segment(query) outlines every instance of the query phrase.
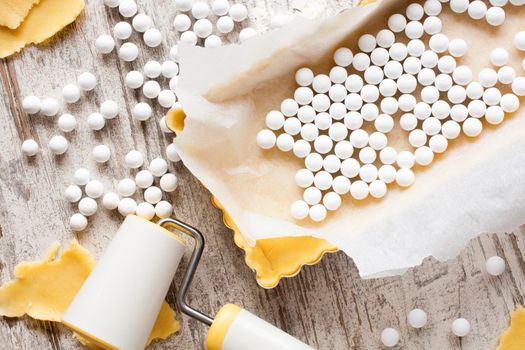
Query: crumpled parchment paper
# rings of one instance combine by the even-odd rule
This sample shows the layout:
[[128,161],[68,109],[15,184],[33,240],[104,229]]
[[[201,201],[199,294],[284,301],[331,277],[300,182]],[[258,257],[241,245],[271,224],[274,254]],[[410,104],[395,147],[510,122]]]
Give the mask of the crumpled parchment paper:
[[[174,141],[185,165],[210,191],[226,209],[249,242],[268,237],[310,235],[328,240],[354,259],[362,277],[395,274],[418,264],[428,255],[444,260],[455,257],[468,241],[480,233],[512,229],[525,222],[525,112],[523,107],[513,115],[507,115],[503,124],[494,128],[485,123],[482,135],[474,139],[462,137],[450,142],[447,152],[437,156],[431,166],[414,168],[417,182],[406,190],[391,184],[386,197],[380,200],[370,199],[359,202],[346,195],[340,210],[330,213],[323,223],[315,223],[308,219],[300,221],[292,219],[289,208],[292,202],[302,197],[302,190],[295,185],[294,173],[303,167],[303,160],[276,150],[266,151],[259,149],[255,142],[256,133],[264,127],[264,117],[269,110],[278,109],[283,99],[293,96],[295,70],[302,66],[309,66],[316,74],[327,73],[332,66],[332,53],[340,46],[349,47],[355,51],[357,39],[363,33],[375,33],[385,27],[388,16],[407,7],[407,1],[383,1],[368,6],[353,8],[327,20],[310,20],[297,18],[284,28],[266,33],[243,43],[211,50],[185,46],[180,47],[181,74],[177,92],[186,114],[185,129]],[[512,65],[523,75],[519,65],[523,57],[512,47],[512,37],[520,28],[525,9],[513,7],[507,11],[507,21],[502,28],[490,28],[481,21],[473,21],[465,14],[451,14],[447,4],[443,4],[444,32],[452,38],[463,37],[469,44],[469,52],[460,62],[471,66],[475,73],[489,65],[489,52],[495,47],[506,47],[512,54]],[[400,150],[406,149],[408,133],[398,130],[389,136],[389,143]]]

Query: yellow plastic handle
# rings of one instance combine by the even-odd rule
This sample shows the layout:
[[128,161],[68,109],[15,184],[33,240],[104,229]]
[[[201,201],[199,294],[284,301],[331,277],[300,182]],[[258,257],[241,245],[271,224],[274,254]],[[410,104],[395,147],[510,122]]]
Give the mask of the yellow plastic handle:
[[209,350],[244,350],[248,349],[253,350],[312,350],[314,349],[276,327],[238,306],[229,304],[224,306],[216,316],[212,324],[206,339],[206,348]]

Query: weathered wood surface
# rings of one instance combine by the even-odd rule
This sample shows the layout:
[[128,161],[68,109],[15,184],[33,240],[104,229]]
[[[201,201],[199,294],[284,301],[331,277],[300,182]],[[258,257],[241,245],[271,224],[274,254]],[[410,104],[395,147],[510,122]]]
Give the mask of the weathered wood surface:
[[[128,174],[121,164],[124,155],[133,148],[144,151],[150,159],[164,154],[164,147],[171,141],[159,129],[157,121],[162,114],[162,109],[156,108],[156,117],[141,125],[129,118],[130,107],[141,95],[123,87],[123,75],[132,68],[140,69],[148,58],[162,59],[176,39],[171,23],[175,11],[171,1],[140,1],[140,9],[151,15],[168,36],[163,49],[149,50],[134,63],[122,63],[113,54],[102,58],[94,52],[93,41],[100,34],[108,32],[119,19],[117,12],[104,7],[101,0],[89,1],[80,19],[46,45],[27,49],[12,58],[0,61],[0,171],[0,282],[11,279],[14,266],[21,261],[39,258],[56,239],[64,244],[75,237],[98,257],[122,219],[117,215],[101,209],[91,221],[87,232],[76,235],[71,233],[67,223],[75,208],[63,200],[62,191],[70,182],[74,169],[86,165],[109,187]],[[510,312],[525,301],[525,230],[517,228],[513,234],[484,235],[471,242],[457,259],[447,262],[438,262],[429,258],[420,266],[409,271],[402,276],[372,280],[361,280],[352,261],[342,253],[328,255],[317,265],[305,268],[297,277],[283,280],[274,290],[264,290],[257,286],[254,275],[244,263],[243,254],[232,242],[232,233],[222,225],[221,213],[210,204],[210,195],[180,163],[171,167],[180,178],[179,190],[172,196],[177,217],[200,228],[206,235],[208,244],[189,297],[191,304],[213,315],[224,303],[232,302],[241,305],[319,349],[380,349],[379,334],[383,328],[391,326],[400,330],[402,340],[399,349],[495,349],[500,331],[507,327]],[[77,75],[86,70],[95,72],[100,82],[95,91],[67,109],[80,120],[80,128],[68,138],[72,143],[69,152],[56,158],[45,151],[30,161],[20,153],[20,144],[25,138],[32,137],[45,147],[49,139],[59,132],[54,121],[41,116],[29,117],[20,110],[23,96],[31,94],[59,97],[62,85],[75,81]],[[70,349],[81,348],[69,331],[59,324],[36,321],[26,317],[21,319],[0,318],[0,349]],[[201,349],[208,328],[180,314],[182,331],[168,340],[155,343],[151,348]],[[114,99],[127,108],[101,132],[92,132],[83,121],[106,99]],[[250,7],[257,7],[253,21],[267,24],[270,14],[280,13],[302,2],[262,1],[246,1]],[[509,267],[503,276],[494,279],[484,272],[485,258],[495,254],[503,256]],[[429,312],[429,325],[417,332],[407,326],[406,313],[415,307],[421,307]],[[108,144],[113,156],[107,165],[96,165],[89,157],[91,148],[99,143]],[[450,333],[452,319],[460,316],[470,319],[473,333],[461,340]],[[350,5],[350,1],[315,2],[326,7],[324,15]],[[182,279],[180,270],[167,299],[174,305],[176,285]],[[145,48],[137,34],[133,34],[132,40]]]

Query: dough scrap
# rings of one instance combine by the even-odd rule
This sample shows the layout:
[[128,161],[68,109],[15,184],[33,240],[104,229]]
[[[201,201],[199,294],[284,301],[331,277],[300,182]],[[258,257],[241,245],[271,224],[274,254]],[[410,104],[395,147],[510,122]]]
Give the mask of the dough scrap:
[[41,0],[0,0],[0,12],[2,15],[0,18],[0,26],[5,26],[11,29],[15,29],[22,23],[24,19],[28,14],[32,7],[37,4]]
[[499,346],[498,346],[497,350],[521,350],[525,349],[525,308],[521,306],[512,313],[510,327],[505,331],[501,334]]
[[93,268],[95,263],[85,248],[81,247],[75,239],[57,260],[57,255],[60,245],[55,243],[43,261],[21,263],[15,267],[14,274],[15,279],[8,282],[0,288],[0,315],[11,317],[19,317],[26,314],[35,319],[54,321],[60,322],[63,314]]
[[38,4],[33,7],[22,23],[15,29],[10,29],[6,27],[0,27],[0,58],[4,58],[13,54],[19,51],[25,46],[32,43],[40,43],[54,35],[77,18],[84,8],[84,0],[41,0]]
[[[61,256],[57,258],[60,243],[56,243],[52,246],[44,260],[33,262],[23,262],[16,266],[14,273],[15,278],[0,287],[0,316],[19,317],[26,314],[35,319],[60,322],[63,314],[94,267],[96,263],[87,250],[80,245],[77,241],[73,240],[69,246],[62,252]],[[180,324],[175,318],[175,313],[166,302],[164,302],[151,333],[148,344],[157,339],[165,339],[180,329]],[[80,342],[95,349],[88,341],[75,335]]]

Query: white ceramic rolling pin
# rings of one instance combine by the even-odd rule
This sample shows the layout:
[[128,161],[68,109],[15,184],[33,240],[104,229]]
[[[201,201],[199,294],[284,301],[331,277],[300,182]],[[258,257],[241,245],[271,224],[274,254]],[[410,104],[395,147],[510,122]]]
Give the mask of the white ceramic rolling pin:
[[104,349],[138,350],[144,349],[154,324],[185,249],[185,241],[164,227],[173,227],[195,239],[195,248],[178,294],[177,299],[182,312],[210,326],[206,341],[207,350],[313,350],[313,349],[279,329],[235,305],[225,305],[218,313],[214,319],[190,307],[185,301],[185,295],[192,280],[204,247],[204,238],[198,230],[182,222],[171,218],[160,220],[157,225],[131,214],[126,218],[104,254],[64,314],[62,322],[88,340]]

